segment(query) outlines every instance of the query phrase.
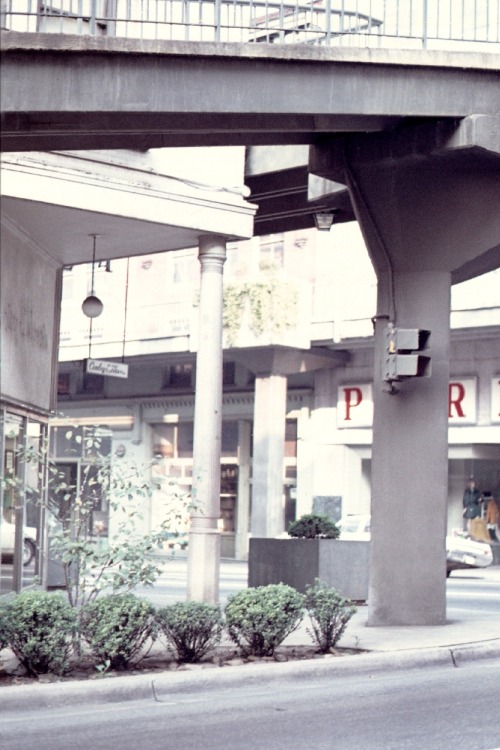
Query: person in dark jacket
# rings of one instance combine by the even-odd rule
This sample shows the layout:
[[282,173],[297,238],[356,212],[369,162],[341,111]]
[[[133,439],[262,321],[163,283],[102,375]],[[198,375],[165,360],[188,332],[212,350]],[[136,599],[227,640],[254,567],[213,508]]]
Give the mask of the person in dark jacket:
[[464,529],[468,530],[470,525],[470,519],[481,517],[481,505],[482,497],[481,493],[477,487],[474,477],[472,475],[469,479],[468,485],[464,491],[463,504]]

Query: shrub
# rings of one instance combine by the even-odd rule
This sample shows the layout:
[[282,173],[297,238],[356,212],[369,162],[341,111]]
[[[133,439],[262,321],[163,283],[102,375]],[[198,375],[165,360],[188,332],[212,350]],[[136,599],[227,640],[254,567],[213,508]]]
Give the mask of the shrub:
[[4,603],[0,597],[0,651],[8,646],[8,641],[6,625],[6,621],[7,607],[5,601]]
[[244,655],[271,656],[284,639],[297,628],[303,618],[304,597],[290,586],[283,584],[271,584],[269,585],[246,589],[231,597],[225,609],[226,625],[229,636],[241,649]]
[[[91,429],[78,427],[68,428],[64,436],[69,454],[83,451],[88,460],[82,466],[77,484],[69,483],[65,472],[49,455],[49,439],[45,440],[36,448],[30,445],[16,451],[16,461],[25,468],[17,476],[3,480],[14,493],[27,502],[45,509],[51,531],[51,554],[62,568],[68,601],[77,609],[94,600],[104,592],[119,594],[131,593],[138,585],[152,586],[161,573],[161,567],[153,556],[163,545],[165,532],[186,523],[194,504],[162,467],[164,459],[156,458],[143,464],[113,455],[107,428],[97,426]],[[101,491],[109,501],[109,516],[113,518],[114,534],[102,544],[93,517]],[[142,520],[150,499],[158,489],[162,494],[162,523],[149,533],[142,533]],[[42,465],[47,467],[47,493],[41,491],[45,483],[25,487],[22,478],[25,472],[36,474]]]
[[149,602],[132,594],[110,594],[99,598],[83,607],[80,614],[79,626],[81,635],[88,644],[94,657],[112,669],[127,669],[149,638],[155,636],[155,609]]
[[179,661],[189,663],[194,663],[199,661],[215,646],[220,642],[223,629],[223,620],[219,605],[191,601],[193,602],[179,602],[159,610],[157,614],[157,622],[160,630],[165,636],[169,644],[174,650]]
[[306,514],[290,524],[288,529],[288,533],[291,537],[312,539],[315,538],[328,538],[337,539],[340,533],[340,529],[326,516],[315,514]]
[[4,638],[30,677],[48,673],[62,674],[67,670],[73,645],[76,625],[76,614],[61,594],[39,591],[30,591],[19,594],[5,609],[2,615]]
[[325,653],[336,644],[342,635],[349,621],[356,611],[354,604],[349,600],[342,597],[337,590],[316,579],[314,586],[306,586],[305,605],[311,620],[312,628],[306,630],[317,643],[321,653]]

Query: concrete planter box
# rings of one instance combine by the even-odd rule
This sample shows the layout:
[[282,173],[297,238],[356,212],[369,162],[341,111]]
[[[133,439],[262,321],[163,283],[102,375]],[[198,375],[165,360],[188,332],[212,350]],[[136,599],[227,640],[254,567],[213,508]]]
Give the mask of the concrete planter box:
[[368,596],[369,542],[331,539],[299,539],[251,538],[249,550],[249,570],[248,585],[252,587],[280,583],[288,584],[304,594],[307,585],[313,585],[316,578],[337,589],[342,596],[357,601],[366,601]]

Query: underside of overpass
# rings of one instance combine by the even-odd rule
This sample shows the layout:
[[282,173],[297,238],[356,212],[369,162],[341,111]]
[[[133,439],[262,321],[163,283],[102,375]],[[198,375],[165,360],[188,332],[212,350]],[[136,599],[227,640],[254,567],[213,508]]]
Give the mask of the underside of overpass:
[[[108,149],[125,148],[140,150],[177,146],[247,145],[246,181],[259,208],[255,224],[257,234],[311,226],[314,207],[336,209],[338,221],[358,220],[378,277],[373,456],[370,624],[443,624],[445,620],[445,523],[450,284],[500,266],[500,80],[497,56],[397,51],[332,49],[293,46],[175,43],[11,33],[2,33],[2,147],[3,151]],[[384,331],[387,324],[432,330],[432,377],[388,385],[382,376]],[[400,565],[394,570],[394,549]]]
[[[186,146],[242,145],[248,147],[246,182],[251,191],[251,200],[259,206],[255,221],[256,235],[313,226],[313,211],[319,208],[336,210],[335,221],[349,221],[355,218],[349,192],[342,180],[318,180],[309,164],[308,147],[332,144],[336,154],[346,145],[345,135],[392,133],[412,137],[412,129],[428,122],[450,122],[453,129],[462,118],[478,114],[496,116],[500,110],[500,80],[497,55],[487,54],[266,45],[153,41],[100,37],[2,32],[2,151],[114,149],[147,150],[151,148]],[[483,259],[481,273],[492,267],[492,259]],[[474,266],[463,273],[474,276]]]

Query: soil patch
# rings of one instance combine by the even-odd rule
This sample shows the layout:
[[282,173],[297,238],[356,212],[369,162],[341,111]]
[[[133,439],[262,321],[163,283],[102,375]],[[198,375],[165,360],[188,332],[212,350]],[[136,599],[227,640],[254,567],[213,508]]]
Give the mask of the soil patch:
[[229,645],[222,645],[215,649],[200,662],[196,664],[185,664],[176,660],[174,654],[166,648],[162,650],[156,643],[153,648],[127,670],[121,671],[107,670],[88,656],[75,657],[71,662],[69,670],[62,676],[50,674],[37,677],[28,677],[13,654],[7,649],[0,653],[0,687],[7,686],[38,683],[65,682],[80,680],[108,679],[118,676],[130,676],[167,671],[191,671],[207,669],[226,668],[258,663],[281,663],[294,660],[319,659],[330,659],[363,653],[364,649],[344,648],[333,648],[326,654],[320,654],[314,645],[283,645],[277,648],[272,657],[246,657],[241,654],[240,650]]

